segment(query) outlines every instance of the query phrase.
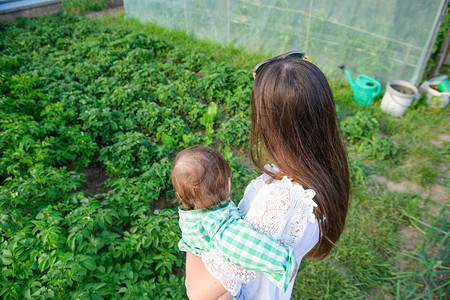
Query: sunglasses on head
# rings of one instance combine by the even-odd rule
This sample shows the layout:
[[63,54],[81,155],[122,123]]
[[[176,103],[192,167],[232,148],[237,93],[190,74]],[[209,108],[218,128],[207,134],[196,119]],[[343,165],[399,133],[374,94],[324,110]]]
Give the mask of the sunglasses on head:
[[309,58],[306,54],[307,53],[300,51],[296,50],[294,51],[290,51],[280,55],[278,55],[262,61],[255,66],[252,71],[253,77],[255,79],[257,74],[260,72],[265,65],[273,61],[287,58],[292,57],[298,58],[301,59],[305,59],[310,62],[311,62]]

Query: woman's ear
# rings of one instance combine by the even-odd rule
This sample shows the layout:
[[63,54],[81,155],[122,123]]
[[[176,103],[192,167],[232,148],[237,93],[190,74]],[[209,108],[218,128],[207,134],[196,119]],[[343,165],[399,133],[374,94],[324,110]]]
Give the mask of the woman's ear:
[[227,186],[228,190],[228,193],[232,192],[231,191],[231,177],[230,179],[229,177]]

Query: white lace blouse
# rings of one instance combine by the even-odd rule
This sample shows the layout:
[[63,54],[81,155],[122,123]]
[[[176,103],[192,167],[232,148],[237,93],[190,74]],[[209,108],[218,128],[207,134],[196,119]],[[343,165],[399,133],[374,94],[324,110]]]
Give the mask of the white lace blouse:
[[[319,232],[318,223],[313,213],[316,204],[313,199],[316,192],[310,189],[305,190],[302,186],[285,177],[281,180],[275,182],[268,174],[263,174],[251,182],[247,187],[240,203],[239,208],[245,217],[244,219],[252,225],[254,229],[275,239],[285,246],[294,249],[299,267],[303,257],[315,246],[319,239]],[[239,299],[262,299],[279,300],[290,299],[295,279],[292,280],[285,294],[279,289],[262,274],[247,271],[224,260],[218,253],[211,252],[201,258],[211,274],[220,280],[224,287]],[[279,171],[266,165],[266,168],[274,172]]]

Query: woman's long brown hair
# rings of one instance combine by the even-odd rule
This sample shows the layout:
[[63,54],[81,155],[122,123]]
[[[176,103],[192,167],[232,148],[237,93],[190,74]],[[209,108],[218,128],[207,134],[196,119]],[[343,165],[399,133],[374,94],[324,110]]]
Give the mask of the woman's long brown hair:
[[[304,60],[289,58],[270,62],[257,75],[252,89],[251,104],[251,154],[254,164],[260,169],[277,179],[287,176],[305,188],[312,189],[316,192],[315,201],[318,206],[314,211],[321,233],[318,244],[308,253],[307,257],[321,259],[328,255],[344,229],[349,200],[350,184],[346,150],[340,134],[333,95],[325,76],[318,67]],[[269,161],[281,170],[277,173],[268,172],[262,168]]]

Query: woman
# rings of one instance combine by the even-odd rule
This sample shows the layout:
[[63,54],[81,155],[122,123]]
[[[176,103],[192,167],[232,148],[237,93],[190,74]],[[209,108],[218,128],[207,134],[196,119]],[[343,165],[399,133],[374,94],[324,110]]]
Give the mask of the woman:
[[[334,246],[343,230],[348,207],[350,185],[346,151],[339,132],[335,104],[330,87],[323,73],[314,65],[306,60],[306,55],[299,51],[292,51],[264,61],[257,65],[253,71],[255,79],[252,90],[251,101],[251,154],[253,162],[264,173],[249,184],[239,205],[245,219],[257,230],[274,238],[284,245],[294,248],[298,266],[303,258],[322,259],[328,255]],[[186,263],[187,290],[191,299],[215,299],[229,296],[221,283],[212,274],[220,272],[222,263],[220,259],[205,261],[188,252]],[[289,289],[284,293],[262,275],[254,281],[243,286],[237,299],[290,299],[294,282],[292,279]]]

